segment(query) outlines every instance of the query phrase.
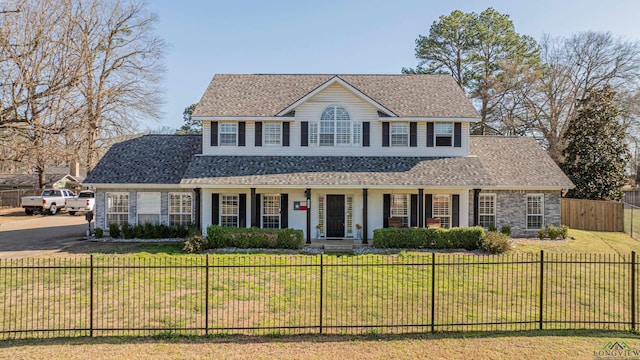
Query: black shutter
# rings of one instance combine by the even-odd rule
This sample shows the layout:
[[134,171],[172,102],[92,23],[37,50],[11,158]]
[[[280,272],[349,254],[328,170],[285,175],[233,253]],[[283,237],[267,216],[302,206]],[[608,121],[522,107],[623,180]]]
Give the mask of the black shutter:
[[432,213],[433,214],[432,210],[433,208],[433,198],[432,194],[425,194],[425,218],[431,218],[433,217]]
[[280,229],[284,229],[288,228],[288,194],[281,194],[280,197]]
[[454,147],[461,147],[461,124],[460,122],[456,122],[455,124],[454,122]]
[[418,209],[418,195],[416,194],[411,194],[410,202],[411,210],[410,226],[413,227],[417,227]]
[[238,221],[239,227],[244,228],[246,227],[246,218],[247,202],[247,198],[246,194],[239,194],[239,217]]
[[256,218],[255,225],[255,227],[259,228],[263,227],[261,225],[261,211],[262,207],[261,198],[260,194],[256,194],[256,208],[254,213]]
[[362,134],[363,138],[362,141],[363,147],[369,147],[370,145],[370,122],[363,122],[362,125]]
[[452,227],[459,227],[459,222],[460,214],[459,210],[460,196],[458,195],[452,195]]
[[382,146],[385,147],[389,147],[389,122],[383,122],[382,125]]
[[219,198],[219,194],[217,193],[213,193],[212,196],[211,204],[212,212],[212,219],[211,223],[214,225],[218,225],[220,224],[219,219],[219,205],[220,207]]
[[246,123],[244,122],[239,122],[238,125],[238,146],[245,146],[246,142]]
[[211,122],[210,146],[218,146],[218,122]]
[[410,147],[417,147],[417,123],[415,122],[410,122],[410,132],[409,137]]
[[262,146],[262,122],[255,122],[255,146],[257,147]]
[[308,122],[301,122],[301,146],[308,146]]
[[259,228],[260,226],[259,215],[260,214],[259,209],[260,204],[259,199],[259,195],[255,193],[255,188],[251,188],[251,196],[252,196],[250,200],[251,210],[251,227],[255,228]]
[[427,147],[433,147],[434,145],[434,123],[430,122],[428,122],[427,125]]
[[290,146],[290,123],[288,122],[284,122],[282,125],[282,142],[283,146],[287,147]]
[[389,227],[388,218],[390,217],[391,203],[391,195],[389,194],[383,194],[383,225],[384,229]]

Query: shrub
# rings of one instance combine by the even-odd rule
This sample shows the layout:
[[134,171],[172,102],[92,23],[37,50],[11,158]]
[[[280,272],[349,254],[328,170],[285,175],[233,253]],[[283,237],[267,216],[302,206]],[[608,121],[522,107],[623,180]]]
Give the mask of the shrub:
[[488,226],[488,231],[491,232],[497,232],[497,229],[495,225],[492,224]]
[[374,229],[373,246],[379,248],[419,248],[438,249],[461,248],[472,250],[478,249],[479,244],[484,235],[484,229],[481,227],[470,227],[466,228],[438,229],[410,228],[392,228]]
[[301,249],[304,245],[304,239],[302,230],[288,229],[274,229],[242,228],[224,227],[217,225],[207,227],[207,248],[214,248],[235,247],[240,248],[270,248],[293,249]]
[[507,251],[511,248],[507,235],[492,231],[490,231],[485,234],[485,236],[481,242],[480,247],[481,250],[492,254],[499,254]]
[[135,227],[132,225],[128,223],[123,223],[121,227],[121,231],[124,238],[127,239],[131,239],[135,237]]
[[548,224],[547,231],[548,237],[553,240],[556,240],[560,235],[560,229],[559,229],[555,226],[551,224],[549,226]]
[[103,229],[99,228],[95,228],[94,230],[94,234],[95,238],[102,238],[104,236],[104,232]]
[[565,225],[561,225],[560,228],[560,235],[562,238],[563,239],[567,239],[568,237],[568,235],[569,227]]
[[537,233],[537,237],[542,240],[543,239],[546,237],[547,237],[546,229],[543,227],[544,228],[540,228]]
[[508,237],[512,236],[511,235],[511,232],[512,230],[510,226],[505,225],[500,228],[500,232]]
[[119,224],[112,223],[110,224],[109,225],[109,233],[112,238],[119,238],[121,234]]
[[207,242],[205,238],[200,234],[192,234],[187,237],[183,245],[183,251],[187,253],[199,253],[203,252],[206,248]]

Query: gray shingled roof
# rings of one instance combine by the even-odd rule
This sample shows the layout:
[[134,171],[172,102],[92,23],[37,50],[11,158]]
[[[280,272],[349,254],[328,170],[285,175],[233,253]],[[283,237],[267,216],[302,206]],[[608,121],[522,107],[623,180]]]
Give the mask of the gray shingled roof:
[[184,135],[147,135],[114,145],[84,182],[90,184],[173,184],[198,185],[281,186],[426,186],[481,187],[572,188],[572,183],[542,149],[534,139],[522,137],[472,136],[470,146],[471,156],[446,158],[420,157],[379,157],[313,156],[209,156],[199,155],[201,148],[201,137]]
[[321,156],[196,156],[185,173],[182,184],[241,185],[323,186],[340,185],[362,186],[385,185],[395,186],[412,185],[437,186],[470,186],[476,184],[490,184],[491,179],[486,175],[478,158],[468,157],[446,158],[408,157],[367,157]]
[[121,142],[113,145],[83,182],[89,184],[179,184],[182,177],[193,155],[201,152],[201,135],[147,135]]
[[470,154],[477,156],[480,160],[484,168],[493,181],[494,186],[503,186],[536,187],[541,185],[565,188],[573,188],[574,186],[570,180],[532,137],[481,136],[470,136]]
[[250,75],[216,74],[210,83],[193,114],[194,117],[253,116],[274,116],[328,81],[337,76],[398,116],[407,117],[478,118],[478,114],[464,94],[450,75],[348,75],[260,74]]

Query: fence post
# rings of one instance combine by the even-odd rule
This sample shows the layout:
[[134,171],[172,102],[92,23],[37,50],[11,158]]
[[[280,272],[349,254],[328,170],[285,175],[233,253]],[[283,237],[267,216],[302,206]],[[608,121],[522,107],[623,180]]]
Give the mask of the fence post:
[[539,329],[542,330],[543,328],[543,306],[544,284],[544,252],[542,249],[540,252],[540,272],[539,291],[540,295],[539,302]]
[[90,337],[94,337],[94,323],[93,325],[94,317],[94,271],[93,254],[90,254],[90,310],[90,318],[89,322],[90,322],[89,326],[90,330]]
[[207,252],[206,256],[205,277],[205,335],[208,335],[209,331],[209,326],[208,322],[209,316],[209,255]]
[[323,330],[323,271],[324,273],[323,264],[323,254],[320,254],[320,289],[319,310],[319,333],[322,334]]
[[432,267],[431,286],[431,333],[435,332],[435,254],[436,253],[432,252],[432,264],[431,269]]
[[636,330],[636,252],[632,250],[631,255],[631,330],[634,331]]

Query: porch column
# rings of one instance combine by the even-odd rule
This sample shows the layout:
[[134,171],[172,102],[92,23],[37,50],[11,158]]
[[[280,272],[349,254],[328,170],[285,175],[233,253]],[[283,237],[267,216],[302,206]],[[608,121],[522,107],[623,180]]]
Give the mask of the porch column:
[[482,189],[473,189],[473,226],[478,226],[479,224],[479,197],[481,190]]
[[258,205],[256,199],[256,188],[250,188],[250,194],[251,218],[250,222],[251,226],[255,228],[259,227],[258,217]]
[[363,218],[362,223],[363,221],[362,232],[362,244],[368,244],[368,189],[363,189]]
[[418,227],[423,229],[424,225],[424,219],[425,221],[424,214],[424,189],[418,189]]
[[201,189],[199,188],[195,188],[194,191],[194,197],[195,219],[195,226],[202,234],[201,221]]
[[311,190],[312,189],[308,188],[305,190],[306,200],[306,243],[309,244],[311,243],[311,211],[310,207],[311,201]]

